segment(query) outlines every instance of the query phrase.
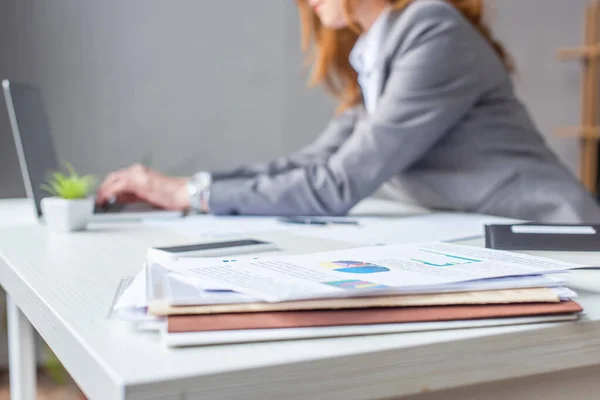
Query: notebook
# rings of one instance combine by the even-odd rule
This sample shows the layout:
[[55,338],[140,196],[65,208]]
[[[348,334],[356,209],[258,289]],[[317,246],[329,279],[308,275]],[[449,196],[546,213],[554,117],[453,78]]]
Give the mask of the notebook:
[[552,251],[600,251],[600,225],[561,225],[539,224],[495,225],[485,225],[486,247],[499,250],[529,250]]

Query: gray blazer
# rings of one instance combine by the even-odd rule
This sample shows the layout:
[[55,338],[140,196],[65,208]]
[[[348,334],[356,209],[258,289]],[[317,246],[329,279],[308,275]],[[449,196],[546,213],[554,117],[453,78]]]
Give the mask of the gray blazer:
[[594,200],[548,148],[522,105],[515,97],[509,74],[489,44],[452,6],[441,0],[417,0],[401,12],[394,12],[388,19],[377,75],[381,77],[380,94],[375,112],[368,116],[363,106],[349,110],[333,120],[316,141],[292,155],[266,164],[252,165],[225,172],[214,172],[210,198],[210,212],[217,214],[287,215],[342,215],[361,200],[378,192],[392,199],[409,198],[428,208],[475,212],[542,222],[600,222],[600,209]]

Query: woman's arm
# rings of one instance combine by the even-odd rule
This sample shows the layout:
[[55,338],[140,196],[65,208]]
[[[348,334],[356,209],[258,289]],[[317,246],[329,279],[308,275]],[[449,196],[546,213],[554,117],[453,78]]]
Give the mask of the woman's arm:
[[272,176],[280,174],[315,163],[321,163],[328,159],[331,155],[336,152],[347,139],[352,132],[361,110],[359,107],[346,111],[329,123],[324,132],[313,142],[289,156],[283,157],[267,163],[261,163],[244,166],[228,171],[207,171],[211,174],[213,182],[221,180],[242,179],[246,179],[255,177],[259,175],[265,175]]
[[472,46],[475,33],[470,25],[450,6],[437,5],[420,9],[409,22],[409,26],[394,34],[403,36],[401,53],[393,59],[384,92],[373,115],[364,118],[357,123],[351,136],[332,154],[328,157],[274,176],[266,174],[251,178],[217,182],[211,187],[210,212],[217,214],[297,215],[343,215],[359,201],[373,193],[380,185],[416,162],[474,107],[480,93]]
[[[96,198],[97,204],[105,204],[110,198],[116,198],[121,202],[145,201],[158,207],[177,210],[186,209],[194,205],[190,203],[188,184],[190,178],[168,177],[141,165],[134,165],[127,168],[109,174],[98,189]],[[314,142],[290,156],[268,163],[258,164],[240,168],[227,172],[209,172],[210,176],[211,186],[219,186],[219,182],[227,182],[230,186],[240,181],[246,182],[250,179],[259,176],[273,176],[316,163],[324,162],[339,149],[351,134],[360,114],[365,110],[361,107],[356,107],[345,112],[329,123],[326,129]]]

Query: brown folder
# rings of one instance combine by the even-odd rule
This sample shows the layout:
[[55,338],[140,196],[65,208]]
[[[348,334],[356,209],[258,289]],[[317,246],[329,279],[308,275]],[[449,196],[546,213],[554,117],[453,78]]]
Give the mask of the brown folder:
[[560,299],[554,290],[547,288],[532,288],[528,289],[512,289],[471,292],[415,294],[395,296],[361,297],[292,301],[277,303],[260,303],[220,304],[189,306],[172,306],[159,302],[152,303],[148,309],[150,314],[162,317],[169,315],[216,314],[262,312],[287,311],[307,311],[337,309],[400,307],[433,306],[465,305],[472,304],[540,303],[559,303]]
[[338,310],[290,311],[255,313],[168,316],[168,333],[255,329],[270,329],[358,325],[425,322],[518,317],[578,313],[583,310],[578,303],[571,301],[556,303],[540,303],[518,304],[439,306],[359,309]]

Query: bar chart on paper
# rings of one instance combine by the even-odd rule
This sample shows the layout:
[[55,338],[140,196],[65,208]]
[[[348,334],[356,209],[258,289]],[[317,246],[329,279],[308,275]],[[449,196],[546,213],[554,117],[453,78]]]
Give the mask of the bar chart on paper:
[[482,262],[482,260],[457,256],[433,251],[429,250],[420,249],[420,251],[423,255],[416,258],[410,259],[415,262],[418,262],[427,266],[436,267],[447,267],[459,265],[464,265],[478,263]]

